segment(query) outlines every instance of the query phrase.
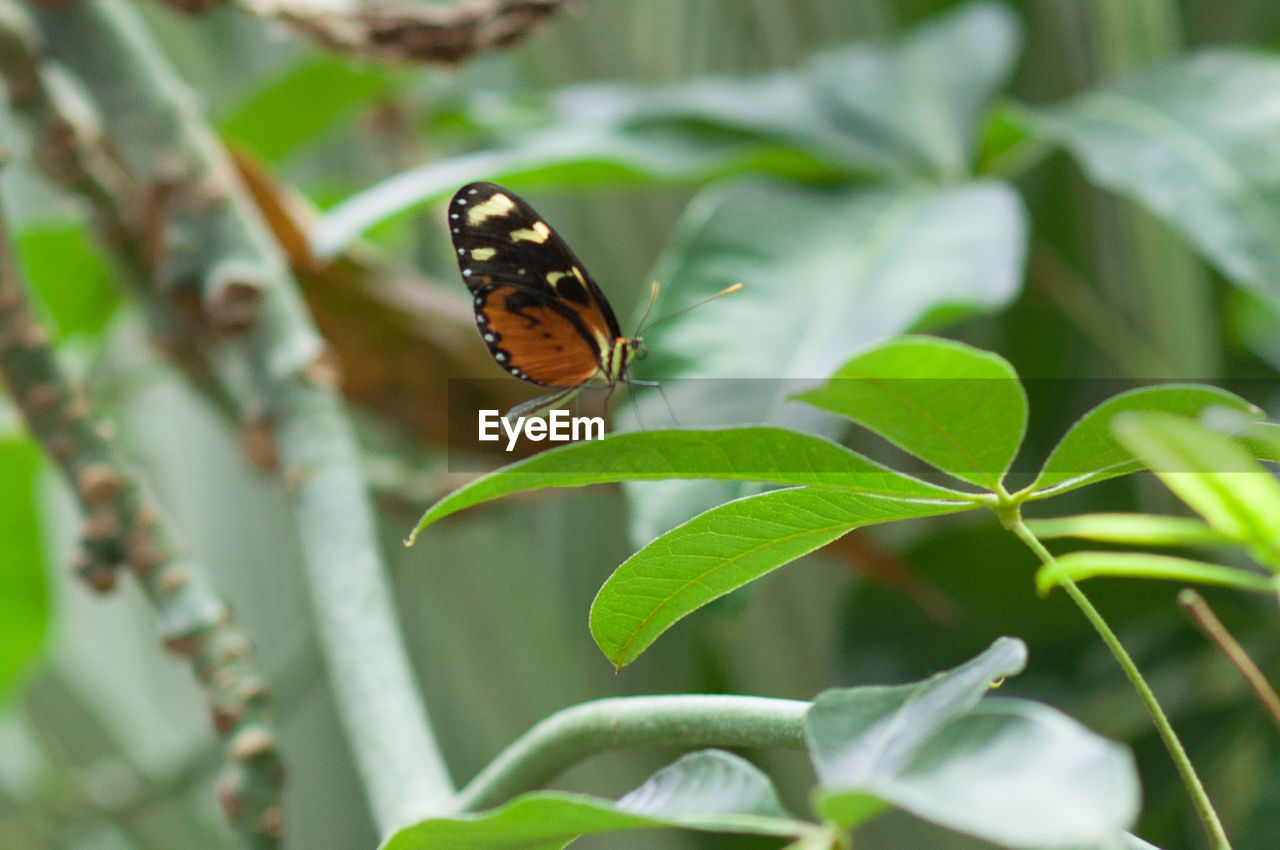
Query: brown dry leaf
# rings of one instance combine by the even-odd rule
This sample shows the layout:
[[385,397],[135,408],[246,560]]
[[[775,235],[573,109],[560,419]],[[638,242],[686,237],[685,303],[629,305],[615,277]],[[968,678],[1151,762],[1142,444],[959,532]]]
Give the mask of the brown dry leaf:
[[285,251],[319,329],[340,366],[342,390],[348,399],[399,423],[420,440],[492,453],[496,445],[475,443],[477,410],[485,407],[504,411],[535,394],[533,387],[501,376],[476,331],[470,300],[460,282],[454,287],[436,286],[382,258],[367,247],[355,246],[332,260],[320,260],[309,251],[306,233],[316,214],[298,194],[290,191],[245,152],[232,150],[235,165],[267,223]]

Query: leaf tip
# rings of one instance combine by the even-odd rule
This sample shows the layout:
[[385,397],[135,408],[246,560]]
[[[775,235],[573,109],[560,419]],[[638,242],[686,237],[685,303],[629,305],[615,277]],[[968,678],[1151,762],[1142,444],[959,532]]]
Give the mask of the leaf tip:
[[1008,675],[1016,675],[1024,669],[1028,658],[1028,652],[1026,644],[1021,639],[1014,637],[1002,636],[997,638],[987,652],[993,654],[997,653],[1007,656],[1008,662],[1004,669],[1008,671],[1000,677],[1003,678]]

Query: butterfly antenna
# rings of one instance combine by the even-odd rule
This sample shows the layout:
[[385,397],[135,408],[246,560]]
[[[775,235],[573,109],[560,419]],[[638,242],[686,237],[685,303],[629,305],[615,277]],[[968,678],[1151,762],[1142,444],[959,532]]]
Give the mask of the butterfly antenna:
[[[737,282],[720,291],[653,322],[650,328],[654,327],[699,307],[713,300],[738,291],[743,288],[743,283]],[[657,284],[655,281],[650,306],[656,297],[657,291]],[[648,312],[646,309],[646,317]]]
[[651,282],[651,290],[647,305],[637,326],[635,336],[639,336],[656,302],[660,289],[660,284],[657,280]]

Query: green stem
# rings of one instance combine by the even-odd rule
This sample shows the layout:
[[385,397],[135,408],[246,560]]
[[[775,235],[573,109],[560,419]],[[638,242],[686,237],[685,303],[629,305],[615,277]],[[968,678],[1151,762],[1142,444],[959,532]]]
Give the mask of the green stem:
[[678,747],[783,747],[801,750],[805,746],[804,717],[811,704],[803,701],[727,695],[674,695],[601,699],[574,706],[543,719],[491,761],[454,799],[455,811],[472,811],[491,807],[525,791],[543,787],[565,768],[593,754],[627,748],[663,746]]
[[[1230,844],[1222,824],[1192,763],[1163,709],[1128,652],[1097,609],[1070,578],[1064,577],[1059,583],[1089,621],[1118,662],[1150,713],[1160,736],[1170,754],[1191,797],[1203,826],[1214,850],[1230,850]],[[1046,566],[1054,563],[1054,557],[1026,525],[1015,504],[1006,526],[1034,552]]]

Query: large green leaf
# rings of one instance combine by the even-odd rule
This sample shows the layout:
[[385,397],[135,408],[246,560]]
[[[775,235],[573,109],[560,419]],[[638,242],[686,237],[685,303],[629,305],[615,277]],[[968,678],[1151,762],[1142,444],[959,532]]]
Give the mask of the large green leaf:
[[940,726],[971,709],[994,684],[1025,669],[1027,647],[1018,639],[1000,638],[979,656],[955,668],[911,684],[828,690],[817,697],[806,721],[806,734],[818,779],[825,788],[839,787],[853,779],[893,774]]
[[1022,23],[1008,8],[992,3],[969,3],[931,19],[888,47],[853,46],[819,58],[818,67],[822,93],[839,106],[848,125],[864,135],[881,135],[891,148],[909,153],[917,163],[916,170],[949,180],[971,173],[977,137],[986,109],[1006,83],[1022,47]]
[[1129,413],[1117,418],[1112,425],[1117,439],[1132,452],[1172,491],[1205,519],[1210,526],[1224,534],[1251,545],[1256,558],[1280,573],[1280,482],[1243,447],[1228,437],[1208,429],[1192,420],[1170,414],[1150,413]]
[[332,256],[377,223],[450,194],[465,183],[481,179],[509,182],[523,191],[543,187],[558,190],[571,186],[587,186],[695,182],[738,173],[769,173],[796,178],[829,178],[840,173],[805,150],[791,147],[784,141],[674,127],[627,128],[594,118],[526,134],[517,145],[438,160],[391,177],[348,198],[325,213],[310,234],[311,249],[319,256]]
[[[745,289],[650,333],[650,357],[636,366],[640,376],[662,378],[697,375],[722,378],[815,380],[824,377],[861,347],[912,326],[937,309],[995,309],[1017,295],[1025,256],[1027,221],[1019,196],[1006,183],[977,182],[944,188],[875,188],[836,191],[807,188],[774,182],[739,182],[704,193],[692,203],[652,277],[666,284],[653,314],[661,317],[741,280]],[[735,384],[725,392],[748,396],[735,404],[719,398],[703,399],[702,406],[717,404],[732,412],[765,413],[786,388]],[[715,387],[698,387],[700,398]]]
[[1261,97],[1280,88],[1280,60],[1273,55],[1235,50],[1211,50],[1077,97],[1060,106],[1031,113],[1029,121],[1046,137],[1062,144],[1077,157],[1091,181],[1137,200],[1177,229],[1226,276],[1277,298],[1280,294],[1280,169],[1280,112],[1266,107]]
[[818,830],[812,825],[791,819],[782,807],[770,779],[742,758],[722,751],[708,750],[689,754],[659,771],[638,788],[615,802],[592,796],[554,792],[540,792],[522,796],[500,808],[481,814],[427,820],[399,831],[383,845],[384,850],[501,850],[505,848],[540,850],[563,847],[580,835],[666,827],[790,837],[799,837]]
[[49,617],[43,555],[39,533],[39,521],[35,505],[35,480],[39,467],[39,454],[32,443],[18,438],[0,438],[0,542],[0,653],[0,703],[4,699],[18,675],[37,655],[43,640]]
[[1037,590],[1043,595],[1066,580],[1079,581],[1098,576],[1149,579],[1206,584],[1265,593],[1275,593],[1278,587],[1273,579],[1237,568],[1169,556],[1146,553],[1122,552],[1078,551],[1061,556],[1038,570],[1036,577]]
[[1111,429],[1112,418],[1123,412],[1153,411],[1194,416],[1210,408],[1220,407],[1238,411],[1253,419],[1262,415],[1258,408],[1233,394],[1213,387],[1200,385],[1166,385],[1138,389],[1119,394],[1098,405],[1075,422],[1051,452],[1031,488],[1037,496],[1054,494],[1129,473],[1142,468],[1142,463],[1116,441]]
[[595,641],[618,669],[636,659],[666,629],[696,609],[837,538],[853,528],[900,519],[944,514],[966,509],[966,503],[942,501],[912,501],[801,487],[779,490],[735,500],[712,509],[657,538],[621,564],[600,589],[591,608],[590,625]]
[[422,528],[436,520],[478,503],[514,493],[547,487],[570,487],[626,481],[703,478],[818,486],[871,495],[930,501],[963,501],[964,495],[893,471],[839,445],[817,437],[780,428],[758,427],[702,431],[661,431],[614,434],[603,439],[562,446],[515,463],[465,485],[437,502],[424,515],[406,543],[411,545]]
[[[1018,20],[1001,6],[979,2],[945,15],[885,47],[858,45],[821,55],[800,67],[744,77],[710,76],[657,87],[597,82],[563,89],[550,97],[543,110],[543,127],[523,128],[502,147],[443,159],[399,174],[357,194],[330,210],[312,233],[312,247],[320,256],[333,254],[377,222],[451,193],[458,186],[477,179],[512,181],[522,188],[597,185],[624,182],[701,182],[718,176],[764,172],[799,178],[889,176],[904,180],[943,176],[953,180],[969,172],[973,142],[985,106],[1007,79],[1022,44]],[[338,93],[352,83],[344,75]],[[321,104],[329,104],[335,96],[326,92]]]
[[[813,413],[786,400],[812,380],[824,378],[858,349],[948,309],[993,309],[1009,301],[1019,289],[1025,252],[1026,218],[1017,193],[1003,183],[974,183],[948,188],[883,188],[836,192],[751,181],[706,192],[691,204],[677,234],[653,275],[668,284],[654,314],[670,313],[741,279],[745,289],[660,327],[650,337],[651,356],[639,366],[642,377],[700,376],[709,380],[667,381],[664,388],[682,422],[696,417],[704,424],[789,421],[811,431]],[[648,540],[703,508],[742,493],[741,488],[678,483],[627,492],[633,504],[633,539]],[[650,393],[645,418],[657,419],[665,407]]]
[[1028,701],[980,698],[1003,677],[1020,672],[1025,663],[1025,646],[1015,639],[1003,638],[973,661],[919,683],[890,687],[868,687],[831,691],[819,696],[807,720],[810,751],[822,785],[814,801],[824,816],[850,827],[889,803],[936,823],[1009,847],[1056,848],[1118,844],[1136,815],[1140,796],[1133,760],[1124,748],[1101,738],[1050,707]]
[[994,491],[1014,460],[1025,434],[1028,413],[1026,394],[1012,366],[1001,357],[955,342],[927,337],[901,337],[862,352],[839,368],[825,385],[797,396],[803,401],[849,419],[881,435],[899,447],[962,480]]

